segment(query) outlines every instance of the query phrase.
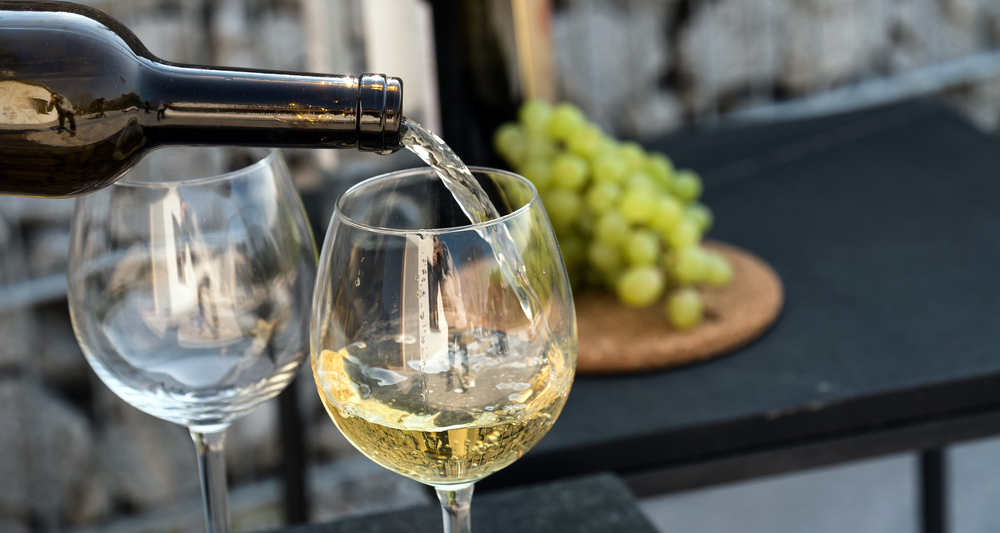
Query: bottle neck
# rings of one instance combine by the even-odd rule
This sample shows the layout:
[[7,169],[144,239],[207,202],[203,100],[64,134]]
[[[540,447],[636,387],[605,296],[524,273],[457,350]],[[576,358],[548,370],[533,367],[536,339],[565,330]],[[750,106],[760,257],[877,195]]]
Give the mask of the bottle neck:
[[402,85],[398,79],[375,74],[360,76],[326,76],[265,71],[219,69],[149,62],[141,85],[148,94],[141,120],[144,132],[153,144],[180,144],[352,148],[378,152],[395,151],[400,147]]

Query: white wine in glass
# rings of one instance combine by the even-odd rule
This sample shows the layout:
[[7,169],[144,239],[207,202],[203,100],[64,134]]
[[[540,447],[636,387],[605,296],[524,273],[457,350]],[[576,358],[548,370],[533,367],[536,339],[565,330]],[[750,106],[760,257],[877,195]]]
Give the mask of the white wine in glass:
[[312,362],[322,400],[334,422],[354,446],[382,466],[436,488],[445,511],[445,531],[468,532],[472,484],[518,459],[543,437],[559,415],[571,387],[576,361],[576,324],[569,284],[550,224],[533,186],[521,176],[492,169],[473,169],[474,176],[497,209],[499,217],[473,224],[433,169],[415,169],[372,178],[350,189],[339,199],[320,261],[311,328]]

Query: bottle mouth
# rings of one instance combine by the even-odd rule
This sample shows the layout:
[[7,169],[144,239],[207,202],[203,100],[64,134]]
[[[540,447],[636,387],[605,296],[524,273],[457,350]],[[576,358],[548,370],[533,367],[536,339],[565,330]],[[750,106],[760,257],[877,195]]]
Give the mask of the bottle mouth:
[[391,77],[386,79],[386,103],[384,116],[386,121],[383,135],[384,143],[387,149],[394,151],[398,150],[401,146],[403,114],[402,113],[402,107],[403,83],[401,79],[397,77]]
[[358,117],[357,124],[358,142],[357,146],[359,150],[386,153],[396,152],[401,146],[402,102],[402,80],[394,77],[388,77],[383,74],[364,74],[359,78],[358,89]]

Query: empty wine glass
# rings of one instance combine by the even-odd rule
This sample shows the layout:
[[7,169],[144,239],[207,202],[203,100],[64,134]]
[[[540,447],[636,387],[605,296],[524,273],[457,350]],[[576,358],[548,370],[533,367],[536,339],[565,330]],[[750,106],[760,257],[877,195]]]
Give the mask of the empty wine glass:
[[278,151],[172,148],[154,152],[114,186],[78,199],[72,221],[69,272],[69,303],[74,329],[90,365],[111,390],[135,407],[159,418],[188,427],[197,447],[208,533],[228,532],[228,520],[223,439],[224,428],[283,390],[295,376],[306,353],[309,304],[315,277],[316,260],[314,240],[300,200],[290,181],[288,169]]
[[489,169],[471,169],[502,217],[472,226],[443,182],[429,168],[396,172],[368,180],[352,188],[339,198],[320,260],[310,333],[313,370],[323,403],[334,422],[353,445],[381,466],[436,488],[445,515],[445,530],[452,533],[469,532],[469,509],[473,483],[517,460],[543,437],[561,412],[573,379],[576,357],[576,326],[570,287],[550,223],[531,183],[515,174]]

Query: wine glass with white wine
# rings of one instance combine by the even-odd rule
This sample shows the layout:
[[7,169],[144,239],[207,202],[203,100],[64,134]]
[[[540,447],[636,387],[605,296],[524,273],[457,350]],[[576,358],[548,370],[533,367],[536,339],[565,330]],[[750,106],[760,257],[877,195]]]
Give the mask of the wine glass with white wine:
[[316,272],[315,244],[301,202],[291,182],[287,167],[278,151],[171,148],[154,152],[117,184],[78,199],[72,223],[68,280],[70,309],[75,332],[90,365],[110,389],[133,406],[162,419],[188,427],[197,447],[208,533],[224,533],[229,531],[222,432],[233,422],[283,390],[296,375],[307,351],[309,305]]
[[333,421],[352,444],[371,459],[389,469],[435,488],[443,507],[446,532],[463,533],[470,531],[469,507],[474,483],[518,459],[543,437],[561,412],[574,376],[576,356],[576,324],[570,287],[553,232],[533,185],[516,174],[490,169],[471,169],[501,216],[472,225],[450,191],[430,167],[392,173],[368,180],[350,189],[339,198],[320,260],[310,332],[313,370],[322,400]]

